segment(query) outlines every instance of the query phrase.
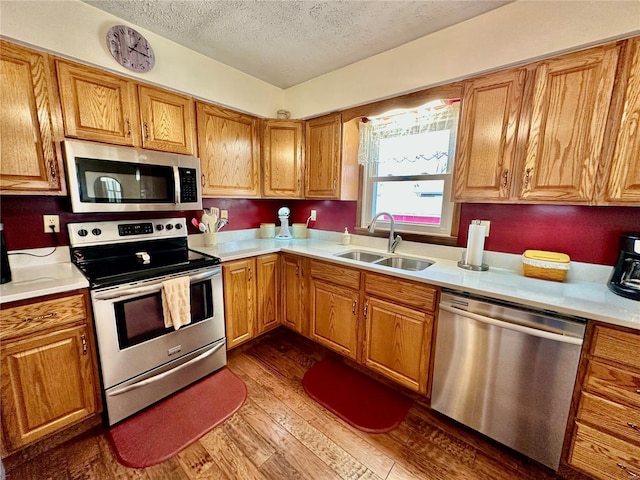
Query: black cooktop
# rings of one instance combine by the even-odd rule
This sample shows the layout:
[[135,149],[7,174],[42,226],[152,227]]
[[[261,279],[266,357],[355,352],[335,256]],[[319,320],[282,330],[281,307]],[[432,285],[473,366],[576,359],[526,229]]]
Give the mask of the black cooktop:
[[221,262],[219,258],[193,251],[188,249],[186,238],[153,240],[96,246],[76,247],[71,248],[71,255],[72,261],[83,273],[89,280],[91,288],[99,288],[137,281],[176,273],[180,273],[201,268],[217,266]]

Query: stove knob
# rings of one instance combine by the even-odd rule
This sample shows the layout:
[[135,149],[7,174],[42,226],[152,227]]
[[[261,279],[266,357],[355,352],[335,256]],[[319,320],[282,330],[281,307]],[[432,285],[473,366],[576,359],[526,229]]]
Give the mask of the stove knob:
[[180,229],[182,228],[182,224],[178,223],[176,223],[175,226],[176,229]]
[[171,224],[167,224],[166,226],[166,230],[171,230],[173,229],[173,225]]
[[157,231],[162,231],[164,228],[165,227],[161,224],[157,224],[156,227],[155,227]]
[[86,237],[88,235],[88,231],[85,229],[81,229],[77,232],[80,237]]
[[97,228],[95,228],[92,230],[92,234],[95,236],[100,236],[102,233],[101,229]]

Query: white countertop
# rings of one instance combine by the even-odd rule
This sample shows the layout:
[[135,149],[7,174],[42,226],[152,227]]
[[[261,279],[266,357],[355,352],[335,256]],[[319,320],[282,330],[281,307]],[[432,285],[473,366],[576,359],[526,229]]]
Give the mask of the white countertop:
[[[406,242],[402,242],[397,250],[397,254],[433,260],[435,264],[420,272],[407,271],[341,258],[334,255],[355,249],[385,252],[387,239],[353,236],[353,245],[341,245],[341,233],[313,231],[313,239],[280,241],[256,239],[256,230],[228,232],[218,237],[224,242],[212,247],[202,247],[202,235],[189,236],[190,247],[203,253],[220,257],[223,261],[227,261],[282,251],[297,254],[434,285],[569,315],[577,316],[640,330],[640,302],[617,296],[608,290],[606,282],[612,267],[584,264],[573,262],[567,280],[563,283],[523,277],[519,256],[485,251],[485,258],[491,269],[484,272],[467,271],[456,266],[461,248]],[[62,248],[57,256],[44,258],[11,256],[13,281],[0,286],[0,304],[88,287],[88,281],[69,260],[68,249]]]
[[[640,329],[640,302],[618,296],[607,289],[606,282],[612,267],[572,263],[572,271],[565,282],[556,282],[526,277],[522,273],[519,256],[484,252],[491,269],[483,272],[470,271],[459,268],[457,264],[461,249],[431,245],[402,243],[395,253],[418,258],[428,258],[436,263],[420,272],[398,270],[394,268],[341,258],[334,255],[352,250],[370,250],[385,253],[386,239],[374,239],[375,246],[357,244],[345,245],[340,244],[341,236],[337,236],[325,235],[328,239],[317,239],[278,241],[251,238],[225,242],[212,247],[204,247],[196,241],[190,247],[205,254],[217,256],[226,261],[281,251],[310,257],[426,283],[438,286],[502,300],[526,306],[633,328]],[[429,255],[417,254],[416,245]]]

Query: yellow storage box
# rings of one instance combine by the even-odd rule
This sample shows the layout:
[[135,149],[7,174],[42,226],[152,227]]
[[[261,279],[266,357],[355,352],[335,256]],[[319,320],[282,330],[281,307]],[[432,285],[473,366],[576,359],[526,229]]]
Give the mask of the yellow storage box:
[[565,280],[570,266],[570,258],[567,254],[537,250],[526,250],[522,256],[523,267],[525,276],[548,280],[557,281],[561,282]]

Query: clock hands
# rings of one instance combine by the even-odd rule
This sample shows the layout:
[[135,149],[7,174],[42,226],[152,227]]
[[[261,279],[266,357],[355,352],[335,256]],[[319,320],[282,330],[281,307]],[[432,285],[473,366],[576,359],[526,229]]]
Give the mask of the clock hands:
[[144,53],[136,49],[134,48],[136,47],[128,47],[130,51],[135,51],[135,52],[148,58],[150,58],[150,55]]

